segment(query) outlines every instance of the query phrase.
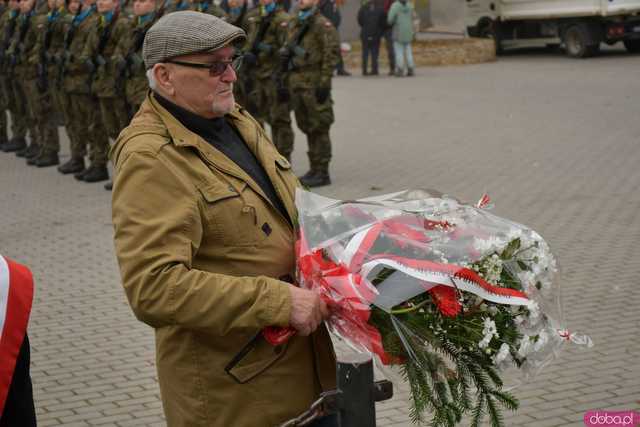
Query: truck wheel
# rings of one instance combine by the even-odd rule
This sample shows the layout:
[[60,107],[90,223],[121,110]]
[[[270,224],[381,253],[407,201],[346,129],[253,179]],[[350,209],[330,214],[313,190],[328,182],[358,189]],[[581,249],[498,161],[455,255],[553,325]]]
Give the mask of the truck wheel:
[[633,53],[640,53],[640,40],[624,40],[623,43],[628,52]]
[[486,38],[493,39],[495,44],[496,55],[499,55],[503,53],[503,50],[501,45],[500,30],[499,25],[496,21],[492,21],[485,23],[482,27],[479,32],[479,36],[482,38]]
[[599,52],[600,43],[594,44],[590,32],[589,26],[582,24],[574,24],[567,28],[564,33],[563,39],[567,54],[572,57],[579,58],[586,58],[594,55]]

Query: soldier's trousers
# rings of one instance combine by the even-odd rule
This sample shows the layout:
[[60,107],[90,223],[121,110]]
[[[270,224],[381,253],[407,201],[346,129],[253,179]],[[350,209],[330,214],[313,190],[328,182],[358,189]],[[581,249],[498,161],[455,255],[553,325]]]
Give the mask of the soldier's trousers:
[[315,90],[311,88],[299,88],[292,90],[291,97],[292,106],[294,110],[297,124],[301,131],[307,136],[308,144],[308,154],[311,170],[315,172],[327,172],[329,163],[332,155],[331,146],[331,141],[329,135],[330,126],[334,122],[333,103],[330,96],[324,103],[318,103],[315,94]]
[[277,84],[270,78],[257,80],[254,89],[250,95],[252,101],[257,107],[258,116],[255,118],[259,121],[268,123],[271,127],[272,139],[280,154],[289,159],[293,150],[294,140],[294,135],[291,123],[291,110],[289,102],[278,102],[277,95]]
[[[27,95],[29,92],[28,87],[31,81],[25,80],[14,79],[12,85],[14,97],[16,104],[20,109],[19,114],[22,114],[24,118],[26,127],[29,133],[31,146],[32,145],[39,147],[41,142],[36,127],[36,117],[34,116],[32,111],[29,107],[29,102]],[[18,70],[15,74],[19,75]]]
[[41,153],[59,153],[60,147],[57,124],[53,113],[52,102],[50,94],[48,90],[42,93],[38,88],[35,80],[28,80],[25,86],[26,96],[28,105],[29,115],[35,121],[34,129]]
[[6,100],[7,106],[11,116],[11,133],[13,137],[24,138],[27,132],[26,109],[25,103],[19,103],[16,101],[15,92],[13,88],[16,84],[14,84],[15,80],[10,82],[7,78],[0,78],[1,91],[2,97]]
[[115,140],[123,128],[124,129],[129,123],[128,111],[126,103],[123,98],[115,97],[99,97],[100,113],[101,119],[108,136],[109,137]]
[[83,157],[86,153],[86,145],[88,142],[89,148],[89,156],[91,165],[97,167],[106,166],[109,148],[108,137],[101,120],[98,100],[89,94],[83,94],[73,93],[71,96],[71,119],[73,130],[71,133],[76,135],[78,139],[72,142],[71,147],[72,156],[77,157]]

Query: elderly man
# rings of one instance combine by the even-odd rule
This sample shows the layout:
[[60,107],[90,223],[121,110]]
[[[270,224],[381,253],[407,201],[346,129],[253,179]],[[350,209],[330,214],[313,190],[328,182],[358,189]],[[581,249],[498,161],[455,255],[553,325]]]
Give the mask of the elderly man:
[[[121,134],[110,153],[115,167],[113,214],[115,245],[125,290],[136,317],[155,328],[157,368],[164,409],[169,426],[244,427],[277,425],[305,411],[323,390],[335,387],[335,359],[328,334],[321,322],[327,315],[327,308],[317,295],[288,283],[294,270],[295,189],[298,183],[289,166],[251,116],[234,102],[233,87],[239,62],[233,46],[244,38],[244,31],[214,16],[185,10],[166,15],[150,28],[144,40],[143,55],[151,90],[129,126]],[[284,345],[272,346],[262,338],[261,331],[268,326],[292,326],[298,333]]]

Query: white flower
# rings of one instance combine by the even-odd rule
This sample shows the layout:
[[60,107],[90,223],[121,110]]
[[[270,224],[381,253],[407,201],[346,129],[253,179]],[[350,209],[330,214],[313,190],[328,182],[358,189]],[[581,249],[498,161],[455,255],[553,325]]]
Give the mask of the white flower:
[[520,239],[522,236],[522,230],[515,228],[511,228],[507,233],[506,239],[509,241],[512,241],[516,239]]
[[496,326],[494,321],[487,317],[488,318],[484,318],[483,339],[479,342],[478,346],[483,349],[487,347],[495,335],[496,339],[499,337]]
[[522,271],[518,273],[518,278],[522,284],[525,289],[531,286],[535,285],[535,281],[536,279],[534,274],[530,271]]
[[503,343],[500,348],[499,351],[494,358],[494,363],[497,365],[506,360],[510,355],[509,349],[509,345],[505,343]]
[[498,313],[498,308],[496,306],[492,305],[488,307],[488,310],[491,315],[494,316]]
[[475,238],[474,241],[474,248],[478,251],[483,254],[488,254],[494,252],[498,252],[505,246],[505,242],[497,237],[492,236],[487,239],[483,239]]

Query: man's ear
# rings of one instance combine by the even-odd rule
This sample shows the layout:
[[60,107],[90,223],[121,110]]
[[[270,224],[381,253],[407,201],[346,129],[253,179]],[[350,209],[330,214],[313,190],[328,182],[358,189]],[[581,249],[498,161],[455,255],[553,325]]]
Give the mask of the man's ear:
[[153,73],[158,87],[161,91],[171,96],[175,95],[175,88],[173,84],[172,74],[170,69],[166,64],[160,63],[153,66]]

